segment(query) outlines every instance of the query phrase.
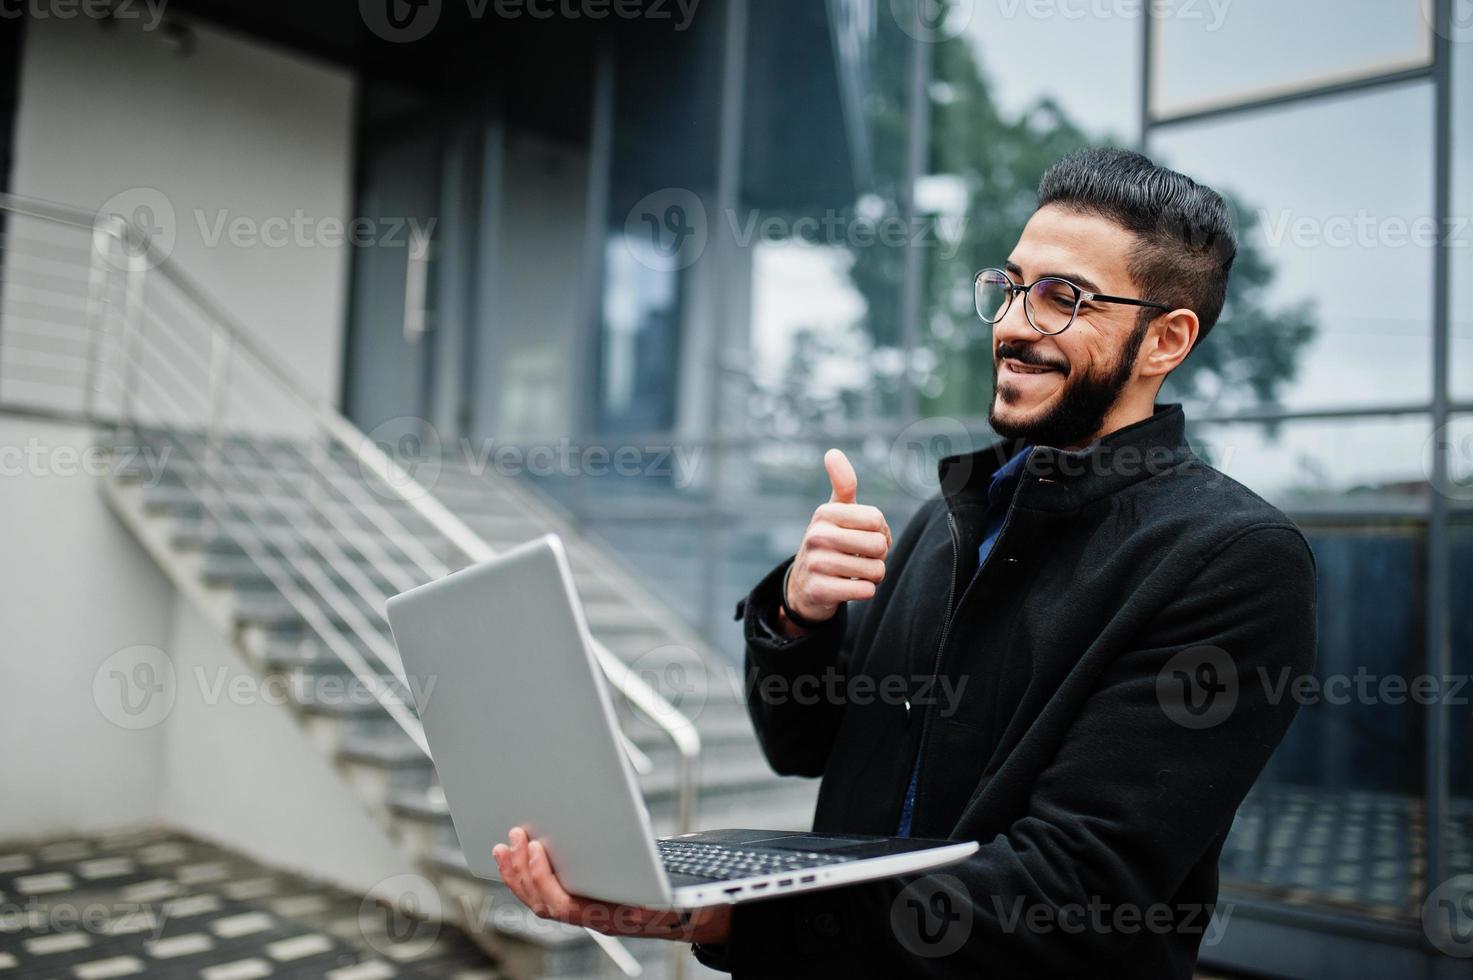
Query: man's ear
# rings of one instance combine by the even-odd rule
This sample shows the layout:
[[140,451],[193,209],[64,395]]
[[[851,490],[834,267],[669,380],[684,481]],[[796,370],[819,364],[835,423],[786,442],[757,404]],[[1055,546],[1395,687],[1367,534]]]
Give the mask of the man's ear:
[[1142,377],[1164,376],[1176,368],[1191,350],[1199,334],[1200,322],[1195,312],[1184,307],[1162,314],[1151,323],[1138,362],[1138,370]]

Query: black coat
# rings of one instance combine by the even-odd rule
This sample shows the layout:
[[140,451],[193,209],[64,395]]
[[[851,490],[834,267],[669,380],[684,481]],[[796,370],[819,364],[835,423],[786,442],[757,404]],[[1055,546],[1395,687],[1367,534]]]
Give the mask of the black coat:
[[1281,512],[1198,458],[1185,441],[1183,411],[1171,404],[1080,453],[1040,447],[1031,451],[1003,528],[983,567],[975,569],[985,491],[992,472],[1019,447],[1006,444],[940,461],[941,493],[924,503],[893,545],[877,595],[797,640],[779,640],[771,631],[785,560],[737,606],[747,634],[747,698],[763,751],[777,773],[822,777],[814,830],[894,835],[917,751],[922,760],[912,835],[978,841],[982,848],[966,861],[932,873],[739,905],[729,946],[715,951],[737,977],[902,976],[1190,978],[1218,891],[1217,860],[1235,812],[1296,714],[1289,679],[1311,671],[1315,646],[1315,568],[1303,534]]

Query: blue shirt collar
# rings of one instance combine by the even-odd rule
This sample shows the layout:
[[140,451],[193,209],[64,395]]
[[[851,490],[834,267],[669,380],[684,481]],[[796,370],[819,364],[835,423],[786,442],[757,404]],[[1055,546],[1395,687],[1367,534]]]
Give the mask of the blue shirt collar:
[[1018,480],[1029,452],[1033,448],[1031,444],[1025,444],[1022,448],[998,468],[993,474],[987,490],[987,497],[990,506],[995,506],[1005,490]]

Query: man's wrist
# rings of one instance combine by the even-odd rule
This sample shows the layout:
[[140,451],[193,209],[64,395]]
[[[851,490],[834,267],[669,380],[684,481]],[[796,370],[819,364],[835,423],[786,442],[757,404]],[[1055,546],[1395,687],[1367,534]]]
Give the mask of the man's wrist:
[[780,626],[787,635],[793,636],[819,629],[824,625],[824,621],[810,620],[793,610],[788,601],[788,584],[791,573],[796,564],[796,560],[785,570],[779,590],[778,617]]

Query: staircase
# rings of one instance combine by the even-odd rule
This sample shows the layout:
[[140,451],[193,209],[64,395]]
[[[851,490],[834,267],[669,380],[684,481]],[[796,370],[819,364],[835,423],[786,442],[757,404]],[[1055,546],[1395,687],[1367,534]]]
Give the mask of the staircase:
[[[618,706],[625,750],[634,765],[658,835],[717,826],[808,827],[815,787],[773,775],[757,749],[736,671],[540,493],[517,481],[447,458],[424,483],[307,388],[128,224],[51,205],[0,197],[6,221],[0,275],[0,406],[82,414],[115,462],[102,484],[107,502],[178,588],[231,641],[248,667],[288,692],[287,707],[373,817],[440,893],[442,914],[474,936],[511,976],[595,976],[614,966],[629,974],[699,972],[685,948],[655,941],[621,943],[532,917],[500,884],[471,876],[456,839],[383,612],[385,598],[551,530],[563,536],[600,660]],[[16,349],[43,356],[15,358]]]

